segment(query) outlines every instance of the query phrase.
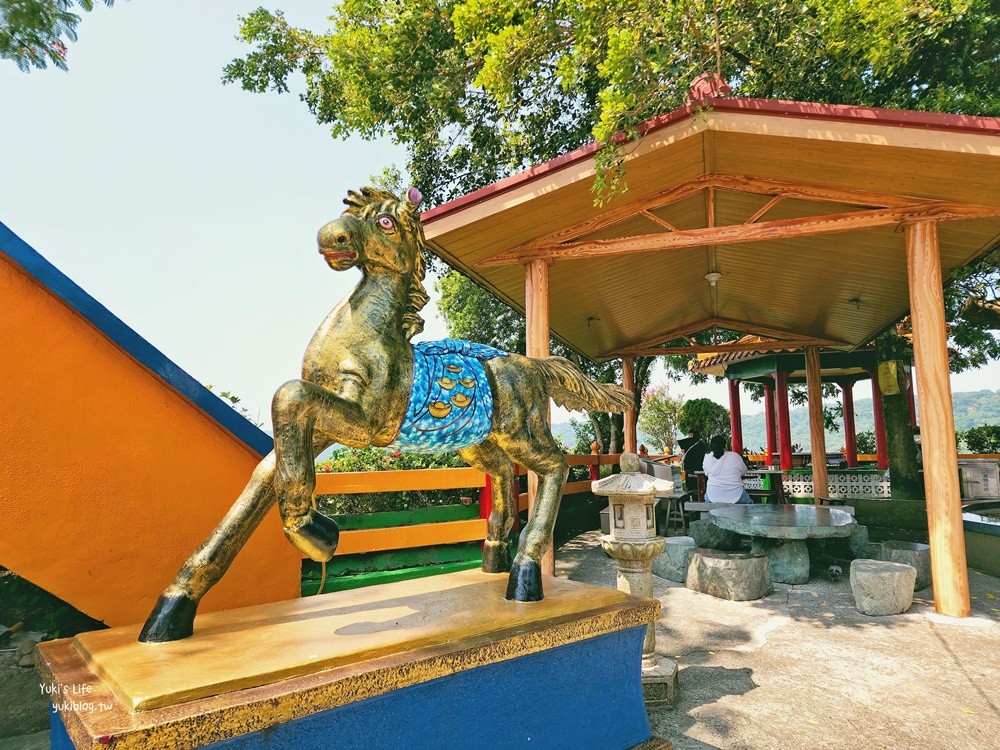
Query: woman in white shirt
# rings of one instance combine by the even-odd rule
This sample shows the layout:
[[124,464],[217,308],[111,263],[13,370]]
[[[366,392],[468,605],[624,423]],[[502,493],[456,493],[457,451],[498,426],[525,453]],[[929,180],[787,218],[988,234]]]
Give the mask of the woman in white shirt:
[[710,452],[704,459],[703,469],[707,477],[706,502],[731,504],[752,502],[742,482],[742,475],[748,470],[740,454],[725,449],[725,439],[721,436],[714,436],[710,442]]

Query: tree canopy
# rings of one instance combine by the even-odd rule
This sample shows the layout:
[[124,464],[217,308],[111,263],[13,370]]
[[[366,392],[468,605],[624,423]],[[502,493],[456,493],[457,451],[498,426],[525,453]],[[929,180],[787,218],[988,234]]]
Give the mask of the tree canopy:
[[[736,96],[788,99],[1000,116],[1000,5],[997,0],[884,0],[878,3],[849,0],[586,0],[582,2],[510,0],[395,0],[381,3],[347,0],[333,6],[329,31],[292,28],[281,12],[259,8],[241,19],[240,34],[252,49],[225,67],[224,80],[256,92],[289,92],[293,75],[303,75],[302,100],[319,122],[329,126],[334,136],[389,137],[407,148],[409,177],[435,205],[594,140],[603,143],[594,199],[627,188],[616,169],[616,135],[634,136],[641,121],[681,105],[692,80],[704,71],[717,73],[730,83]],[[949,285],[948,304],[952,314],[953,370],[979,366],[1000,355],[1000,347],[983,315],[971,315],[970,299],[996,303],[1000,257],[996,254]],[[459,288],[472,283],[463,277],[453,284],[463,297],[474,295]]]
[[695,432],[706,442],[712,437],[718,435],[723,437],[726,442],[731,441],[731,430],[729,410],[709,399],[700,398],[686,401],[683,405],[678,426],[682,432],[687,433]]
[[655,452],[671,453],[673,448],[683,408],[683,398],[671,396],[667,387],[661,386],[647,390],[644,395],[642,412],[638,421],[638,427],[655,441],[652,447]]
[[434,202],[464,193],[592,140],[609,144],[617,133],[633,133],[641,121],[681,105],[692,79],[706,71],[716,71],[731,83],[735,95],[995,115],[1000,109],[1000,20],[996,0],[886,0],[876,3],[847,0],[610,0],[578,2],[513,0],[413,0],[378,3],[347,0],[332,7],[330,31],[318,32],[290,27],[281,12],[260,8],[242,18],[240,35],[254,49],[226,66],[224,79],[251,91],[288,91],[290,74],[300,70],[305,76],[303,100],[319,122],[329,125],[334,135],[389,136],[409,149],[409,174]]
[[[0,58],[13,60],[22,71],[29,72],[32,68],[45,69],[50,64],[63,70],[67,69],[68,44],[77,40],[76,29],[81,19],[78,10],[89,12],[94,8],[94,0],[0,0]],[[114,0],[101,0],[106,5],[112,7]]]

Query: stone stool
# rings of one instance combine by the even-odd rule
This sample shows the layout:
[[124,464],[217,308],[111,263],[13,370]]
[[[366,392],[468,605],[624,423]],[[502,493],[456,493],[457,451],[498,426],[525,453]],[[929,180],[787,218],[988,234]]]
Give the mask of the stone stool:
[[867,555],[870,544],[868,530],[866,526],[859,524],[851,535],[847,538],[847,542],[852,558],[862,558]]
[[681,583],[686,581],[687,571],[693,554],[698,550],[693,538],[688,536],[666,538],[665,551],[653,559],[652,568],[654,574],[666,579]]
[[931,584],[930,549],[928,544],[894,540],[884,541],[882,547],[882,555],[880,559],[909,565],[915,568],[917,572],[915,584],[915,590],[920,591]]
[[711,521],[706,519],[691,521],[688,525],[688,530],[697,547],[716,550],[731,551],[739,549],[741,541],[740,535],[728,530],[720,528]]
[[744,553],[720,552],[704,549],[697,549],[693,554],[687,571],[686,584],[687,588],[720,598],[735,601],[745,601],[759,599],[771,593],[773,589],[767,557]]
[[850,573],[851,590],[854,595],[857,609],[860,613],[871,616],[882,616],[900,614],[907,611],[911,607],[916,576],[916,569],[909,565],[894,562],[863,559],[857,559],[851,562]]

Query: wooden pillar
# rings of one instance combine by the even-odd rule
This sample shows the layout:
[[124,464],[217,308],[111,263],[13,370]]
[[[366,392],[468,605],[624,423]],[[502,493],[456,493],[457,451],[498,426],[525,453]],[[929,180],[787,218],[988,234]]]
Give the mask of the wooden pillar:
[[853,381],[841,382],[843,422],[845,441],[845,454],[847,466],[852,469],[857,466],[857,454],[856,431],[853,396]]
[[770,383],[765,382],[763,385],[764,390],[766,445],[765,461],[767,467],[772,467],[776,446],[775,432],[776,430],[775,409],[774,386]]
[[[637,453],[637,419],[635,409],[625,411],[623,428],[624,434],[624,452]],[[623,387],[628,390],[634,392],[635,388],[634,366],[635,362],[634,357],[622,357],[622,371]]]
[[970,614],[970,597],[957,461],[957,454],[951,396],[942,278],[936,224],[928,219],[905,225],[905,238],[915,364],[921,399],[921,435],[934,597],[937,613],[964,618]]
[[806,376],[810,429],[813,493],[815,504],[819,505],[819,497],[829,497],[828,475],[826,461],[825,429],[824,422],[820,357],[819,347],[814,346],[805,347]]
[[887,437],[881,391],[878,380],[878,369],[870,371],[872,392],[873,412],[875,427],[877,469],[887,470],[889,466],[887,444]]
[[730,408],[730,417],[732,450],[737,453],[742,455],[743,450],[742,426],[740,400],[740,380],[736,379],[728,380]]
[[[550,337],[549,316],[549,268],[550,262],[546,259],[534,259],[525,263],[526,292],[525,299],[526,321],[526,353],[528,357],[542,358],[550,355],[549,342]],[[538,486],[538,476],[533,472],[528,473],[528,511],[530,519],[533,512]],[[541,561],[541,572],[546,575],[554,575],[554,555],[550,539],[550,544]],[[546,408],[550,413],[550,408],[547,404]]]
[[792,447],[790,429],[788,383],[788,373],[780,370],[775,373],[776,405],[779,450],[780,456],[780,468],[784,471],[792,469]]

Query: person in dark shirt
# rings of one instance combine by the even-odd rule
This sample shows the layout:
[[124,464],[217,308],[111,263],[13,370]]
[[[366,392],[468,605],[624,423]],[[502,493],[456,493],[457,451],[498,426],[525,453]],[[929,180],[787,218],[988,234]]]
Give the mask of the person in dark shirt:
[[694,430],[689,432],[687,437],[677,442],[684,451],[682,463],[686,477],[685,482],[686,490],[690,492],[697,492],[698,482],[695,472],[702,471],[707,448],[698,431]]

